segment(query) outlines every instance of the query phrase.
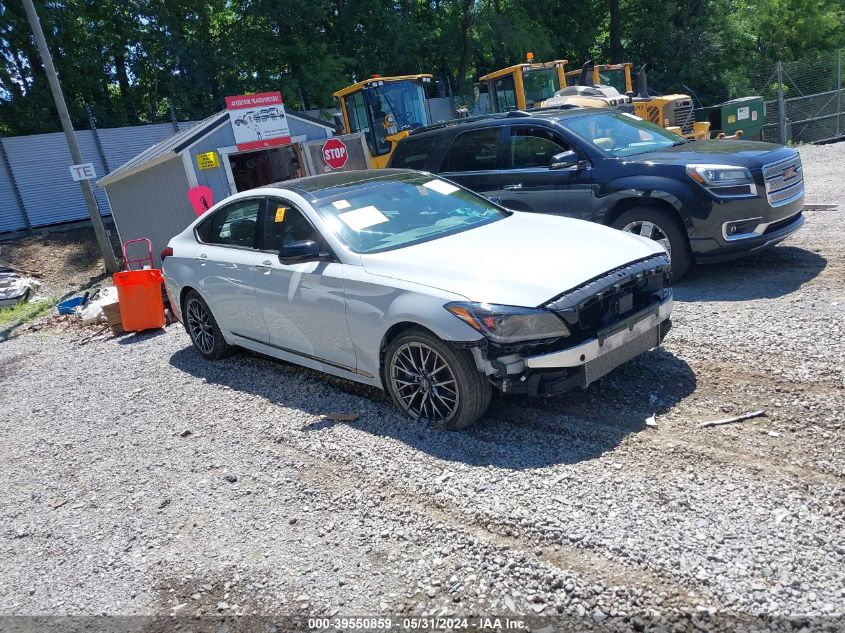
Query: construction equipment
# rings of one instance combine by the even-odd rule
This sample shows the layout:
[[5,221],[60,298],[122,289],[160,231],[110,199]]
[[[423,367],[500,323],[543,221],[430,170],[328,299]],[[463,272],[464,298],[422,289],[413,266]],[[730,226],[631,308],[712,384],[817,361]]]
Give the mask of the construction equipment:
[[[634,112],[637,116],[670,130],[688,139],[707,139],[710,135],[710,122],[696,122],[692,97],[685,94],[673,94],[657,96],[651,96],[648,91],[646,69],[643,65],[638,74],[638,94],[633,100]],[[626,71],[630,82],[630,67]]]
[[524,110],[541,107],[578,106],[604,108],[612,107],[628,109],[632,99],[609,86],[597,85],[588,81],[566,81],[569,76],[583,75],[587,66],[580,71],[566,72],[567,59],[560,59],[542,63],[535,63],[533,53],[528,52],[526,63],[517,64],[482,76],[479,81],[487,84],[493,112],[505,112],[513,110]]
[[[633,63],[607,64],[594,64],[588,61],[580,71],[571,71],[566,73],[566,80],[571,82],[577,79],[580,85],[591,85],[596,88],[613,89],[626,95],[633,107],[633,114],[690,139],[707,139],[710,133],[710,122],[696,122],[693,110],[693,101],[690,95],[682,94],[675,94],[652,96],[648,93],[645,65],[638,72],[638,91],[635,97],[633,92],[632,71]],[[551,101],[547,105],[554,105]]]
[[627,63],[598,65],[588,60],[580,71],[571,71],[566,73],[567,82],[571,84],[576,81],[583,82],[589,74],[592,75],[589,84],[596,86],[608,86],[614,88],[621,94],[634,97],[631,75],[632,63]]
[[537,106],[543,101],[550,98],[560,89],[566,87],[565,70],[567,60],[561,59],[543,63],[534,63],[533,53],[528,52],[526,62],[507,67],[482,76],[479,80],[487,85],[491,104],[494,112],[505,112],[513,110],[526,110]]
[[[549,107],[576,106],[606,108],[615,108],[629,113],[633,113],[632,94],[624,94],[614,86],[595,82],[602,79],[595,71],[595,66],[592,61],[587,61],[582,67],[580,71],[571,71],[564,74],[564,80],[568,85],[559,90],[550,98],[545,100],[538,105],[542,107]],[[577,74],[577,85],[572,85]]]
[[333,93],[340,105],[342,121],[338,121],[338,132],[343,134],[360,133],[364,135],[371,156],[370,163],[373,168],[384,168],[391,154],[400,140],[408,135],[411,130],[428,125],[431,121],[425,94],[425,86],[432,82],[432,75],[428,74],[382,77],[378,74]]

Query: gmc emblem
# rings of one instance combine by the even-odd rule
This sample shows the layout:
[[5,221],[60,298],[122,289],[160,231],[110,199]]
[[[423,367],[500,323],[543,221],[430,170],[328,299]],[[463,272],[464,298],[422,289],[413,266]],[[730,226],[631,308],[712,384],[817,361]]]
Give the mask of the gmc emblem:
[[783,180],[788,180],[794,178],[797,174],[797,168],[794,166],[789,166],[782,172],[782,176]]

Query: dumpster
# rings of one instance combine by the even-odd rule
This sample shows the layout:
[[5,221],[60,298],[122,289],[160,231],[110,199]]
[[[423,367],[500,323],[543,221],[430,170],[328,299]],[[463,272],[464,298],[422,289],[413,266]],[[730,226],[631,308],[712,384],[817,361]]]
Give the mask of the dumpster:
[[700,109],[696,111],[696,120],[709,120],[711,132],[713,136],[723,133],[727,136],[732,136],[738,131],[742,131],[743,138],[751,140],[762,140],[762,131],[765,121],[765,108],[763,98],[759,96],[750,96],[731,100],[718,105]]
[[119,271],[113,275],[114,284],[117,289],[120,315],[123,329],[127,331],[138,331],[150,329],[161,328],[165,326],[165,319],[162,292],[163,277],[160,271],[156,269]]

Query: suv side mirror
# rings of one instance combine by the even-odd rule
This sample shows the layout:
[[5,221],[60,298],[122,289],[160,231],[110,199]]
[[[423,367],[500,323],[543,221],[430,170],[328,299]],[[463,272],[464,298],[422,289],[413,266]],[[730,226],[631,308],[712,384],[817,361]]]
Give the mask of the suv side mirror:
[[281,263],[287,265],[312,261],[320,259],[320,246],[314,241],[308,240],[294,242],[282,246],[278,256]]
[[580,159],[576,152],[569,150],[554,155],[551,159],[549,167],[551,169],[562,169],[579,165]]

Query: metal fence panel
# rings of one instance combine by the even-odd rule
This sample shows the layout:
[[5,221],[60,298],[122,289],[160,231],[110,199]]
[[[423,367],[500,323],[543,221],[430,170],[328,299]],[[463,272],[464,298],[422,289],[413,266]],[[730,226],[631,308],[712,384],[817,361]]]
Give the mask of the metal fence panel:
[[[69,166],[73,164],[64,134],[59,132],[39,135],[7,138],[3,140],[10,166],[31,222],[34,227],[86,219],[89,215],[78,183],[72,180]],[[103,175],[105,170],[99,157],[91,132],[86,130],[76,133],[84,161],[93,163],[98,175]],[[102,212],[108,215],[110,211],[104,192],[95,186],[95,193]]]
[[[821,56],[788,62],[762,69],[759,75],[761,79],[757,83],[760,93],[766,96],[766,118],[762,139],[773,142],[781,142],[779,118],[782,107],[784,115],[784,133],[786,140],[796,143],[809,143],[837,139],[845,136],[845,85],[843,81],[843,63],[845,59],[845,51],[835,51]],[[777,97],[779,82],[783,99]]]
[[[109,170],[114,170],[147,148],[175,134],[172,123],[150,125],[133,127],[97,129],[97,130],[104,153],[109,164]],[[186,129],[193,123],[180,123],[180,129]]]
[[23,217],[6,164],[3,155],[6,152],[0,152],[0,233],[22,230],[26,228],[26,223]]

